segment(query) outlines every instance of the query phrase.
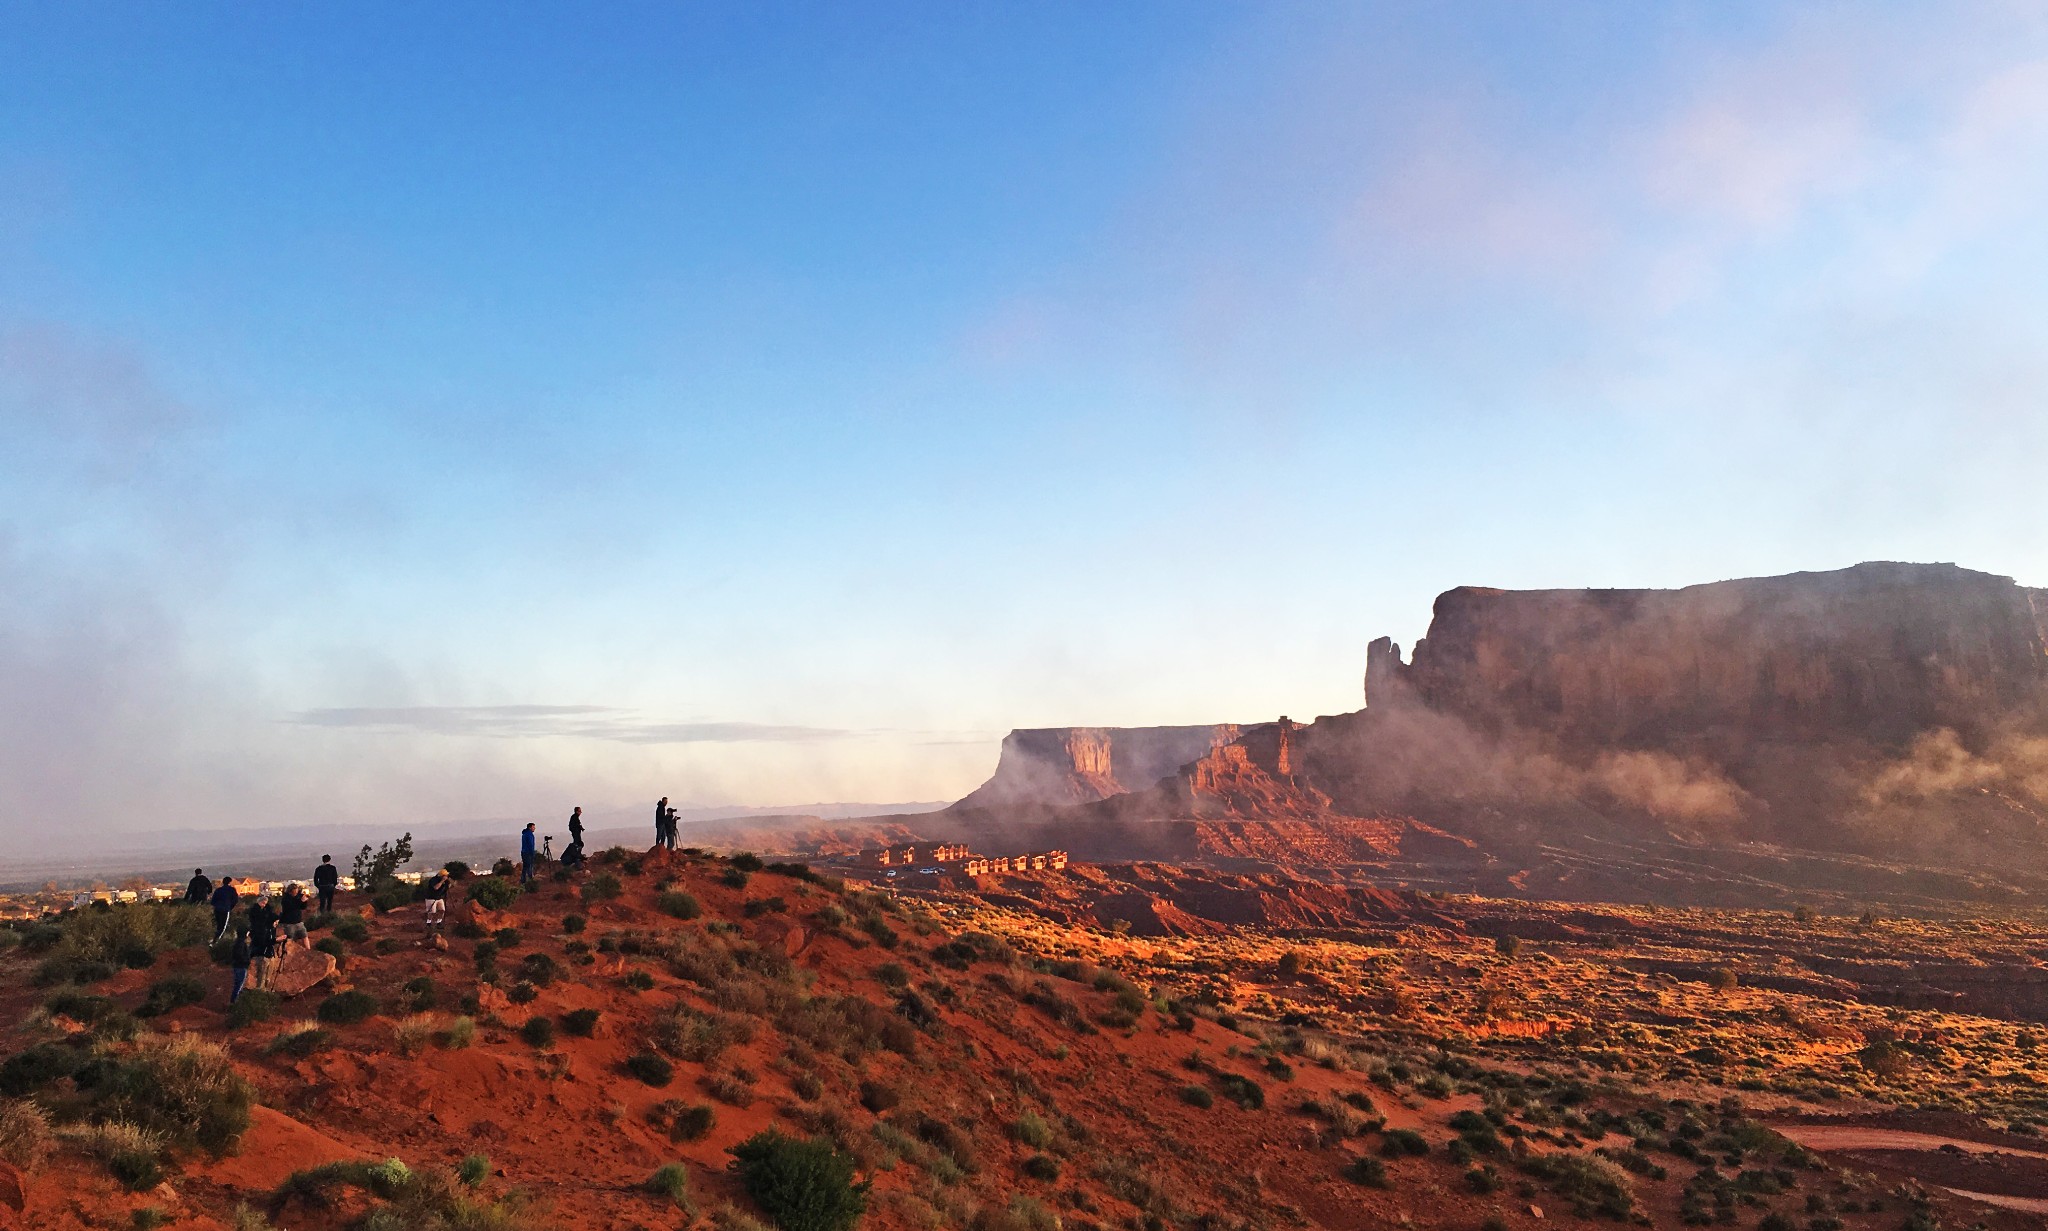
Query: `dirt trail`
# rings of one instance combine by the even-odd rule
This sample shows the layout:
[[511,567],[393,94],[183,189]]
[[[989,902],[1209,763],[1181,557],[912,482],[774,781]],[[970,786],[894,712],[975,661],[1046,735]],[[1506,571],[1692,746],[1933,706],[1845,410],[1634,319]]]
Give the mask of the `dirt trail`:
[[1773,1124],[1777,1132],[1805,1147],[1821,1151],[1876,1150],[1932,1151],[1952,1147],[1967,1153],[1996,1154],[2048,1160],[2048,1152],[2026,1150],[1925,1133],[1852,1125],[1800,1124]]
[[1947,1192],[1966,1199],[1993,1206],[2017,1211],[2048,1214],[2048,1199],[1986,1193],[1954,1188],[1945,1188]]

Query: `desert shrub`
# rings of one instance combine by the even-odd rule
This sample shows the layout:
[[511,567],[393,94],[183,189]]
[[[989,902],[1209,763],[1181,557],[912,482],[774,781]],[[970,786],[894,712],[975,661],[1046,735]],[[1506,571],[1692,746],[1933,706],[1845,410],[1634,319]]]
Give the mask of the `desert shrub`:
[[587,903],[613,900],[621,896],[623,889],[619,876],[609,872],[599,872],[591,877],[581,888],[581,899]]
[[587,926],[587,919],[582,915],[572,913],[564,916],[561,922],[562,931],[568,935],[576,935],[582,933]]
[[523,937],[519,929],[515,926],[508,925],[500,928],[491,934],[491,938],[498,950],[517,948],[522,942]]
[[560,1023],[563,1029],[569,1034],[581,1037],[591,1037],[601,1016],[601,1011],[593,1008],[583,1008],[569,1011],[561,1016]]
[[746,870],[735,867],[728,867],[719,876],[720,883],[735,890],[744,890],[749,882],[750,876]]
[[317,1018],[324,1023],[339,1025],[349,1025],[362,1022],[377,1011],[378,1003],[370,993],[357,989],[353,989],[332,994],[323,1000],[316,1011]]
[[642,1185],[647,1191],[666,1199],[680,1208],[690,1208],[688,1172],[686,1166],[679,1162],[670,1162],[656,1169]]
[[1345,1178],[1363,1186],[1385,1189],[1388,1185],[1386,1169],[1380,1159],[1369,1155],[1360,1155],[1349,1161],[1341,1172]]
[[538,990],[531,981],[521,979],[512,983],[506,990],[507,997],[514,1004],[522,1005],[532,1003],[538,996]]
[[729,863],[731,867],[747,873],[752,873],[762,871],[765,865],[759,857],[751,852],[742,851],[736,853],[730,857]]
[[814,1101],[823,1095],[824,1088],[822,1080],[813,1072],[805,1071],[797,1075],[792,1082],[792,1089],[801,1098],[807,1101]]
[[401,1054],[410,1057],[418,1054],[434,1039],[442,1027],[438,1015],[428,1012],[421,1012],[408,1015],[394,1023],[394,1036],[397,1047]]
[[1305,956],[1298,950],[1288,950],[1278,960],[1276,966],[1277,972],[1281,977],[1290,979],[1298,977],[1307,965]]
[[333,935],[342,941],[353,944],[362,943],[369,939],[369,930],[366,922],[361,917],[352,915],[339,918],[333,927]]
[[1217,1083],[1223,1096],[1231,1100],[1247,1110],[1255,1110],[1264,1107],[1265,1097],[1263,1088],[1249,1078],[1241,1075],[1225,1073],[1218,1076]]
[[869,1181],[854,1181],[855,1160],[826,1140],[793,1138],[772,1129],[755,1135],[731,1149],[741,1183],[751,1197],[784,1231],[849,1231],[865,1211]]
[[451,1050],[459,1050],[471,1046],[474,1040],[476,1026],[472,1018],[466,1015],[457,1017],[450,1021],[440,1040],[442,1047]]
[[521,962],[518,971],[520,978],[541,987],[550,986],[560,975],[563,969],[551,956],[543,952],[529,953]]
[[1051,1125],[1034,1111],[1026,1109],[1012,1125],[1012,1135],[1021,1143],[1032,1148],[1042,1150],[1050,1148],[1055,1139],[1055,1133]]
[[650,1029],[650,1040],[659,1050],[677,1058],[696,1063],[710,1063],[730,1047],[751,1041],[755,1034],[753,1023],[745,1018],[722,1014],[705,1013],[679,1003],[658,1016]]
[[439,990],[428,976],[419,976],[403,984],[403,991],[410,996],[410,1007],[416,1013],[423,1013],[434,1008],[439,1000]]
[[317,951],[324,952],[336,958],[338,962],[346,958],[348,952],[344,943],[338,938],[334,936],[325,936],[314,942],[313,948]]
[[66,953],[58,953],[39,963],[30,980],[36,987],[49,987],[67,983],[86,985],[103,981],[117,973],[117,967],[110,962],[85,959]]
[[627,972],[623,977],[624,984],[630,988],[640,991],[650,990],[654,987],[655,981],[652,975],[644,970],[635,969]]
[[154,1016],[185,1006],[203,1003],[206,997],[206,985],[200,978],[189,974],[174,974],[151,983],[144,1003],[136,1010],[139,1016]]
[[485,910],[500,911],[507,909],[515,902],[520,893],[519,885],[505,873],[497,873],[490,877],[479,878],[470,884],[467,897]]
[[474,1153],[464,1157],[459,1163],[456,1170],[457,1178],[466,1186],[472,1188],[480,1187],[490,1174],[490,1163],[488,1157],[482,1154]]
[[250,1124],[250,1108],[255,1100],[254,1088],[237,1074],[228,1053],[217,1045],[187,1035],[144,1038],[129,1057],[103,1065],[89,1091],[96,1119],[119,1118],[160,1133],[171,1141],[196,1145],[219,1154],[231,1148]]
[[152,966],[158,955],[171,949],[204,945],[212,938],[209,913],[183,909],[176,904],[147,902],[103,905],[67,912],[58,923],[62,936],[56,946],[57,953],[85,962],[138,968]]
[[898,962],[888,961],[877,966],[874,972],[877,980],[887,987],[900,989],[908,986],[910,976],[906,968]]
[[1184,1102],[1197,1107],[1206,1109],[1213,1105],[1213,1096],[1207,1088],[1199,1085],[1187,1085],[1179,1088],[1178,1095]]
[[230,1007],[227,1015],[228,1025],[237,1028],[271,1020],[281,1008],[283,1000],[274,993],[265,990],[245,989]]
[[743,1108],[751,1105],[755,1098],[751,1075],[738,1073],[704,1074],[699,1083],[714,1098],[729,1105]]
[[386,914],[403,908],[413,901],[413,888],[402,883],[386,886],[372,894],[370,901],[374,909],[381,914]]
[[130,1191],[143,1191],[163,1182],[163,1173],[160,1157],[165,1146],[164,1134],[122,1119],[109,1119],[67,1129],[64,1135],[86,1153],[99,1160]]
[[38,1043],[31,1049],[10,1055],[5,1063],[0,1063],[0,1093],[15,1099],[33,1094],[59,1077],[69,1077],[86,1064],[86,1052],[60,1043]]
[[1057,1159],[1045,1154],[1036,1154],[1025,1159],[1021,1166],[1024,1173],[1031,1178],[1049,1182],[1058,1180],[1062,1167]]
[[667,1086],[673,1078],[673,1065],[661,1055],[650,1052],[642,1052],[629,1057],[624,1063],[624,1070],[647,1085],[659,1088]]
[[1522,943],[1519,938],[1511,934],[1503,934],[1495,939],[1494,947],[1497,954],[1504,959],[1512,960],[1518,956]]
[[64,1017],[84,1025],[90,1025],[119,1010],[118,1004],[110,998],[67,989],[53,994],[44,1001],[43,1008],[52,1015]]
[[1407,1129],[1388,1129],[1383,1133],[1380,1150],[1383,1155],[1393,1157],[1404,1155],[1417,1156],[1426,1155],[1429,1150],[1428,1142],[1420,1133]]
[[308,1057],[332,1044],[334,1035],[320,1027],[307,1027],[281,1034],[269,1042],[264,1049],[266,1054],[280,1054],[300,1058]]
[[1583,1214],[1599,1213],[1613,1218],[1627,1218],[1633,1210],[1635,1203],[1633,1184],[1627,1172],[1608,1159],[1594,1155],[1560,1153],[1532,1156],[1522,1164],[1525,1170],[1548,1183],[1559,1195],[1573,1202],[1576,1209]]
[[1285,1060],[1278,1056],[1270,1056],[1265,1060],[1263,1067],[1268,1074],[1281,1081],[1293,1081],[1295,1074],[1293,1067]]
[[544,1047],[553,1043],[555,1036],[555,1024],[552,1018],[542,1015],[536,1015],[528,1020],[522,1027],[520,1032],[523,1039],[529,1044],[536,1047]]
[[688,892],[678,891],[665,891],[656,896],[656,907],[667,914],[679,919],[688,920],[698,918],[702,912],[701,905],[696,897]]
[[36,1104],[27,1100],[11,1099],[0,1103],[0,1159],[25,1172],[32,1172],[40,1165],[50,1148],[52,1132],[47,1114]]
[[695,1104],[678,1108],[674,1113],[669,1130],[671,1139],[677,1141],[693,1141],[701,1139],[710,1133],[716,1122],[715,1108],[708,1104]]
[[1463,1178],[1467,1188],[1475,1194],[1486,1195],[1497,1191],[1501,1183],[1499,1173],[1490,1166],[1477,1166],[1468,1169],[1464,1174]]
[[872,1112],[881,1113],[897,1106],[901,1100],[900,1092],[892,1085],[882,1082],[864,1079],[859,1086],[859,1099],[863,1107]]

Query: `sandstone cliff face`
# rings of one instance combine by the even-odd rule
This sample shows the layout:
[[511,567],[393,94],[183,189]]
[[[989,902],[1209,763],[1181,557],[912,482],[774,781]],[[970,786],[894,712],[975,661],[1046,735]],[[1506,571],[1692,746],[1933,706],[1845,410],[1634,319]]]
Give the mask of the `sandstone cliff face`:
[[1014,730],[1004,739],[996,771],[987,782],[953,806],[966,809],[1087,803],[1146,788],[1237,738],[1240,729],[1234,724],[1129,728],[1076,727]]
[[1872,563],[1838,571],[1714,583],[1677,590],[1523,591],[1459,588],[1438,597],[1430,630],[1407,667],[1384,638],[1369,651],[1368,704],[1421,704],[1490,731],[1521,727],[1568,744],[1661,745],[1690,736],[1740,739],[1846,737],[1893,743],[1942,726],[1973,736],[2010,721],[2039,722],[2048,694],[2048,592],[1951,565]]

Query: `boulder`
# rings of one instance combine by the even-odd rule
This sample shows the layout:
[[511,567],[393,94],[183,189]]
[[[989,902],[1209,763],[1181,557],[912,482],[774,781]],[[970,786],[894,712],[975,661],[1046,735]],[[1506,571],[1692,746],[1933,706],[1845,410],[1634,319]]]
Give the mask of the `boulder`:
[[5,1162],[0,1162],[0,1210],[4,1210],[19,1213],[24,1210],[26,1203],[25,1179],[20,1171],[14,1166]]
[[283,997],[295,997],[332,978],[338,972],[338,963],[334,956],[322,951],[290,947],[275,961],[266,986],[270,990]]

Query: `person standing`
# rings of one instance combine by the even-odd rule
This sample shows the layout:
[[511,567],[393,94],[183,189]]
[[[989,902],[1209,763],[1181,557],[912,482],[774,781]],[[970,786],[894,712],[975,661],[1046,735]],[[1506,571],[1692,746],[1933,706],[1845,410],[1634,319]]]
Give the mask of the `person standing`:
[[447,899],[452,883],[452,877],[448,868],[444,867],[426,882],[423,915],[425,932],[430,939],[438,928],[445,925]]
[[581,843],[584,831],[584,824],[582,819],[580,806],[573,808],[567,823],[571,844]]
[[533,875],[537,854],[535,823],[529,822],[522,832],[521,843],[521,885],[532,884],[535,879]]
[[280,900],[279,916],[283,945],[288,948],[290,942],[295,940],[301,943],[302,948],[310,949],[310,940],[305,919],[309,898],[303,886],[296,881],[287,886]]
[[237,930],[230,959],[231,973],[231,988],[230,1005],[234,1004],[244,989],[248,977],[252,954],[248,930],[244,928]]
[[655,847],[663,847],[667,846],[667,828],[669,821],[668,801],[666,797],[662,797],[657,803],[655,811]]
[[208,903],[214,888],[212,881],[203,873],[203,869],[195,868],[193,877],[188,884],[183,901],[189,905],[204,905]]
[[234,885],[232,876],[224,876],[213,892],[210,899],[214,915],[216,940],[228,935],[228,923],[239,901],[239,895]]
[[279,914],[267,892],[259,892],[256,901],[247,911],[253,976],[251,986],[260,989],[266,988],[271,974],[271,967],[276,956]]
[[313,874],[313,882],[318,898],[318,910],[322,913],[331,913],[338,884],[339,874],[338,868],[333,864],[331,855],[323,855],[321,862]]

